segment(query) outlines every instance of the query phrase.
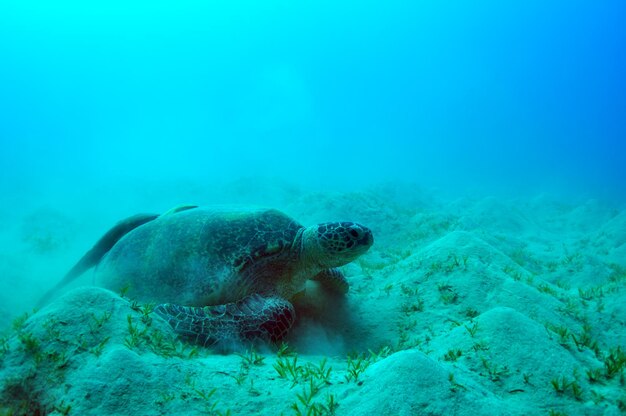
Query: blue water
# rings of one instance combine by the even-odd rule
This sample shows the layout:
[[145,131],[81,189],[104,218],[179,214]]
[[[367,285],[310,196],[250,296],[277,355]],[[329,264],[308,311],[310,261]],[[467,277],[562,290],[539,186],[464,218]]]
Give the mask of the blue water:
[[616,0],[597,2],[574,1],[476,2],[366,1],[209,1],[150,2],[146,1],[56,1],[5,0],[0,3],[0,188],[6,193],[27,189],[88,188],[98,183],[179,177],[205,182],[244,175],[282,176],[296,182],[350,187],[397,179],[448,189],[560,191],[626,198],[626,24],[626,3]]
[[[334,266],[312,240],[262,244],[263,229],[249,240],[250,252],[244,257],[194,222],[170,235],[158,229],[158,245],[135,237],[113,242],[121,226],[90,250],[116,222],[139,212],[163,213],[180,204],[246,203],[279,208],[312,229],[296,234],[310,236],[325,221],[357,221],[372,230],[375,243],[368,252],[343,268],[351,288],[346,297],[326,297],[323,289],[294,295],[297,321],[287,339],[304,356],[301,365],[314,372],[305,360],[328,355],[336,375],[319,385],[317,398],[338,397],[340,414],[407,414],[411,412],[489,414],[616,414],[624,410],[626,235],[626,1],[532,0],[349,1],[127,0],[0,0],[0,414],[70,413],[75,414],[170,414],[213,413],[210,396],[235,414],[290,414],[297,397],[315,382],[296,370],[292,385],[279,377],[272,346],[264,367],[202,349],[200,360],[157,357],[150,348],[146,304],[140,317],[135,304],[97,288],[92,270],[112,251],[111,270],[132,271],[121,278],[140,284],[138,277],[179,267],[175,279],[191,270],[190,281],[206,276],[204,262],[218,274],[199,286],[203,298],[230,269],[242,271],[231,279],[248,279],[249,269],[213,258],[259,259],[261,274],[235,286],[252,287],[257,279],[264,294],[286,296],[304,288],[294,284],[317,268]],[[347,352],[383,351],[404,351],[352,382]],[[70,280],[24,327],[17,318],[35,306],[78,263],[81,276]],[[276,247],[288,247],[295,260],[271,263]],[[168,302],[172,285],[163,277],[162,300]],[[233,227],[235,249],[248,235]],[[212,228],[219,231],[237,222],[234,216]],[[203,259],[200,240],[214,252]],[[197,231],[198,237],[189,245],[186,237]]]

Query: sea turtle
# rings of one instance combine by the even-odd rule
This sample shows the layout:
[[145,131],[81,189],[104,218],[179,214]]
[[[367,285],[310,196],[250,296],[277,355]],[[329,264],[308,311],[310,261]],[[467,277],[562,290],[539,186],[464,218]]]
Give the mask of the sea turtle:
[[295,312],[290,300],[303,290],[307,279],[312,279],[337,292],[347,293],[348,283],[338,267],[348,263],[367,251],[373,243],[372,232],[364,226],[353,222],[331,222],[305,227],[282,212],[272,209],[203,208],[195,206],[182,206],[161,215],[138,215],[121,221],[96,243],[44,299],[91,267],[96,266],[96,280],[99,285],[118,291],[127,286],[129,298],[158,303],[154,311],[168,322],[178,335],[205,346],[257,339],[276,341],[285,335],[295,321]]

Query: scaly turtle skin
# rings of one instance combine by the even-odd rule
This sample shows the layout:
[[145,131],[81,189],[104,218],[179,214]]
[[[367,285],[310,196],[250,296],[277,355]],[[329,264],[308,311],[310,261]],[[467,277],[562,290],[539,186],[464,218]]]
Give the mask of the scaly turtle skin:
[[347,293],[349,283],[336,267],[346,264],[367,251],[373,243],[372,231],[361,225],[350,222],[334,222],[305,227],[278,210],[246,209],[218,209],[191,207],[180,207],[160,216],[146,215],[135,216],[121,222],[104,236],[78,263],[58,286],[62,286],[90,267],[97,264],[96,279],[100,285],[116,291],[128,286],[130,298],[159,303],[154,311],[166,320],[179,335],[202,345],[227,345],[234,342],[258,339],[276,341],[286,334],[295,320],[295,311],[289,300],[303,290],[307,279],[313,279],[338,292]]

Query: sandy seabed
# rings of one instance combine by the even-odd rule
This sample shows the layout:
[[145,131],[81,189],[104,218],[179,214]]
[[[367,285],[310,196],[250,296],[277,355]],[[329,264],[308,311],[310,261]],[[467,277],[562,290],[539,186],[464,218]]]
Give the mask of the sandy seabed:
[[[617,415],[626,413],[625,375],[626,353],[626,209],[596,200],[568,201],[544,194],[526,198],[466,197],[454,199],[408,186],[384,185],[357,192],[308,191],[282,184],[260,187],[242,181],[220,189],[219,198],[188,184],[158,192],[155,188],[113,207],[72,201],[4,213],[0,235],[0,322],[4,335],[0,340],[0,414],[153,415],[165,414],[308,415]],[[115,221],[138,211],[161,211],[181,203],[226,203],[258,204],[280,209],[306,225],[335,220],[359,221],[374,230],[375,244],[368,253],[342,269],[352,285],[345,299],[327,298],[312,283],[298,306],[299,321],[283,345],[225,355],[179,342],[149,310],[113,292],[91,286],[88,273],[48,306],[32,313],[32,306]]]

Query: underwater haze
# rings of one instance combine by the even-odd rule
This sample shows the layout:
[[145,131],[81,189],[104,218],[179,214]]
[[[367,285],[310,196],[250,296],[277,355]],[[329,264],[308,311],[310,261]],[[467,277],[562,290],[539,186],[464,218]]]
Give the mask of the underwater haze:
[[262,1],[0,0],[0,416],[57,415],[573,416],[623,416],[626,406],[626,4],[621,0]]
[[626,28],[622,23],[626,7],[621,1],[433,2],[415,1],[357,2],[215,1],[148,2],[6,1],[0,5],[0,132],[3,193],[29,189],[51,188],[50,193],[121,181],[190,178],[209,183],[212,179],[254,175],[287,178],[298,183],[348,187],[396,179],[452,190],[551,190],[624,196],[626,133]]

